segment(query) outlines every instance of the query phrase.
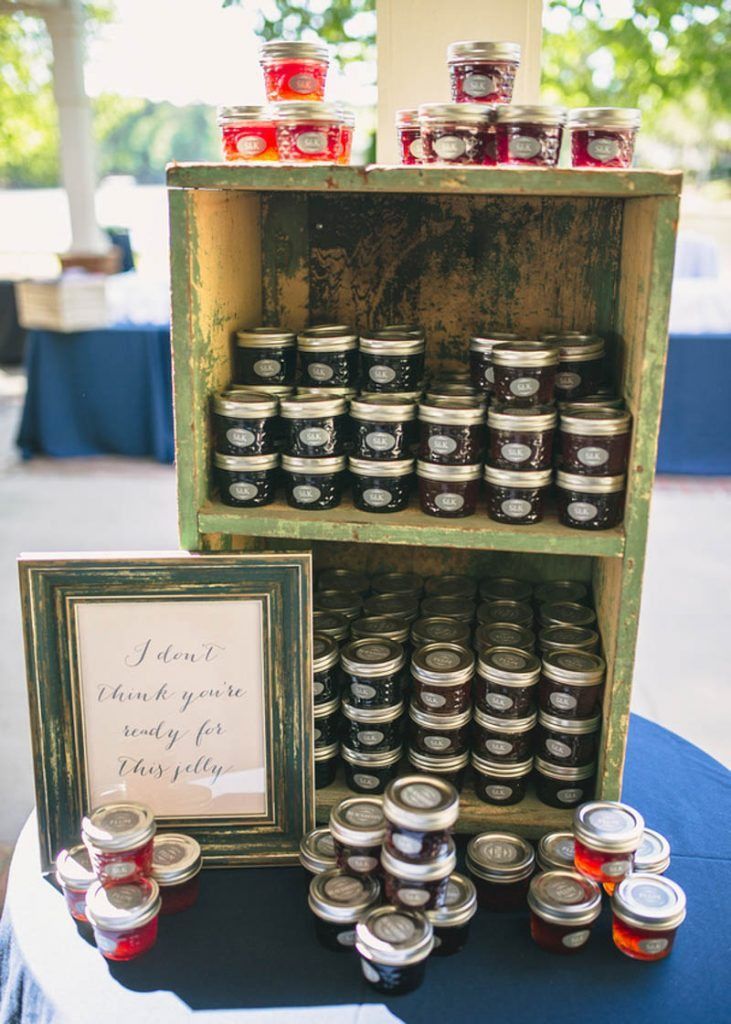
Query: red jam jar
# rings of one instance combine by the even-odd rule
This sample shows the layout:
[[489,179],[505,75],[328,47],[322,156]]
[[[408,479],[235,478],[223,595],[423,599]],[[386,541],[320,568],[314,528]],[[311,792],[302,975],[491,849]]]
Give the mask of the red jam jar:
[[585,765],[595,760],[601,723],[601,716],[597,714],[590,718],[584,719],[566,718],[540,710],[536,738],[536,752],[548,763],[574,766]]
[[516,804],[525,798],[527,782],[533,767],[533,758],[530,757],[522,761],[511,763],[481,757],[473,751],[471,757],[475,793],[480,800],[491,805],[504,806]]
[[518,43],[481,41],[461,41],[450,44],[447,51],[452,99],[457,103],[510,104],[512,97],[515,76],[520,64],[521,49]]
[[152,878],[158,883],[162,903],[160,913],[164,915],[177,913],[188,909],[195,904],[199,896],[202,861],[200,844],[192,837],[184,834],[165,833],[156,835],[153,844]]
[[455,644],[464,648],[470,648],[471,631],[469,624],[448,616],[429,616],[420,618],[411,625],[410,637],[414,652],[422,647],[436,643],[442,643]]
[[544,336],[543,340],[549,340],[559,348],[559,362],[556,379],[556,401],[561,402],[570,402],[597,391],[604,377],[604,366],[605,346],[604,339],[596,335],[569,334]]
[[510,911],[524,908],[531,878],[535,869],[535,853],[531,844],[521,837],[507,832],[486,832],[474,836],[468,843],[466,854],[466,866],[476,886],[478,906],[491,911]]
[[226,161],[276,161],[279,157],[276,140],[276,133],[271,108],[264,106],[248,105],[246,106],[223,106],[218,108],[217,122],[221,131],[223,156]]
[[450,832],[457,820],[459,809],[459,798],[456,788],[441,777],[424,777],[420,775],[406,775],[391,782],[384,793],[383,810],[387,823],[384,847],[392,854],[407,861],[419,864],[429,864],[447,857],[453,849]]
[[381,461],[392,460],[396,461],[409,457],[412,453],[415,432],[416,404],[412,401],[405,401],[395,395],[382,394],[367,398],[360,396],[350,403],[350,415],[354,454],[357,458]]
[[316,874],[310,881],[308,904],[314,916],[316,937],[322,946],[334,952],[351,951],[355,945],[355,927],[358,920],[380,901],[381,889],[379,882],[371,875],[353,876],[336,869]]
[[344,765],[346,786],[354,792],[368,794],[382,794],[389,783],[396,777],[403,750],[400,745],[392,749],[369,752],[352,750],[341,744],[340,753]]
[[434,929],[434,956],[451,956],[462,950],[466,944],[469,933],[470,923],[477,910],[477,898],[474,883],[464,875],[454,872],[449,879],[444,907],[426,913]]
[[592,718],[600,701],[606,667],[604,660],[598,655],[582,651],[552,651],[542,659],[541,676],[538,692],[538,701],[542,710],[554,715],[558,714],[565,719]]
[[413,701],[416,707],[428,712],[443,714],[458,714],[471,708],[471,682],[475,668],[475,658],[473,653],[457,644],[440,642],[424,645],[412,655],[411,672],[413,683]]
[[342,112],[337,104],[320,102],[282,102],[273,104],[273,113],[280,161],[286,163],[343,163]]
[[484,658],[487,652],[497,647],[508,647],[532,653],[535,645],[535,636],[531,630],[513,623],[488,622],[480,625],[475,633],[474,644],[480,658]]
[[492,405],[487,413],[487,421],[489,440],[489,462],[492,467],[507,470],[549,470],[553,464],[553,444],[557,418],[556,410],[550,406],[535,406],[517,409],[514,405]]
[[294,384],[296,369],[296,339],[292,332],[275,327],[260,326],[236,332],[237,353],[236,360],[237,383],[241,385],[290,386]]
[[[640,846],[635,854],[633,862],[633,872],[639,872],[655,874],[664,874],[670,864],[670,845],[667,839],[657,831],[645,828]],[[603,888],[611,896],[616,886],[614,882],[603,882]]]
[[374,575],[371,581],[371,590],[377,594],[400,594],[410,596],[416,599],[417,603],[423,592],[424,586],[424,580],[419,574],[410,572],[387,572]]
[[400,703],[403,697],[404,683],[402,670],[405,664],[405,654],[401,644],[389,639],[369,637],[350,641],[342,648],[340,655],[344,693],[347,693],[349,705],[356,708],[382,708]]
[[582,475],[612,477],[624,474],[628,467],[631,414],[622,410],[604,409],[590,410],[575,410],[562,412],[560,423],[560,465],[565,472]]
[[481,463],[471,465],[449,466],[437,465],[418,459],[416,472],[419,482],[419,495],[421,511],[428,515],[444,518],[460,518],[475,514],[477,505],[482,467]]
[[349,463],[354,507],[360,511],[377,514],[385,514],[403,511],[408,505],[413,477],[414,462],[412,458],[378,461],[371,459],[361,459],[350,456]]
[[599,647],[599,634],[595,630],[576,626],[551,625],[540,630],[538,636],[538,644],[541,657],[552,651],[563,651],[578,650],[597,654]]
[[116,961],[129,961],[150,950],[156,941],[161,900],[158,885],[153,879],[140,878],[135,881],[127,881],[106,886],[96,881],[87,891],[86,916],[92,926],[97,947],[106,959]]
[[426,342],[422,330],[401,330],[385,328],[360,338],[360,369],[362,390],[368,388],[368,393],[401,395],[419,390],[423,380]]
[[419,459],[429,463],[444,465],[473,465],[481,460],[485,444],[484,411],[480,405],[474,405],[468,400],[453,399],[436,403],[422,402],[418,408],[420,435]]
[[566,116],[565,108],[556,106],[527,105],[502,105],[497,107],[495,127],[498,165],[553,167],[557,166]]
[[494,393],[498,403],[528,406],[548,406],[554,401],[555,378],[558,361],[558,351],[555,346],[540,341],[522,340],[501,343],[493,347],[492,357],[495,376]]
[[663,960],[672,950],[677,931],[686,917],[686,897],[679,885],[664,877],[648,873],[636,873],[622,880],[617,886],[612,899],[613,923],[613,939],[616,947],[629,958],[645,961]]
[[550,488],[553,470],[527,470],[521,469],[507,470],[486,466],[484,472],[486,484],[487,510],[489,518],[494,521],[510,525],[535,525],[543,520],[545,500]]
[[376,991],[389,995],[399,995],[411,992],[420,986],[424,977],[426,962],[433,948],[434,942],[432,925],[424,914],[390,906],[383,906],[369,912],[356,926],[356,948],[359,955],[363,977]]
[[537,716],[535,712],[522,718],[510,719],[488,715],[478,709],[474,710],[473,749],[479,756],[495,762],[507,764],[524,761],[530,757],[533,752],[533,737]]
[[319,827],[305,834],[300,841],[299,854],[299,859],[303,868],[312,875],[316,875],[336,869],[336,856],[334,842],[328,827]]
[[624,475],[612,476],[585,476],[558,470],[556,476],[556,492],[559,521],[565,526],[577,529],[595,531],[613,528],[619,525],[623,521],[626,479]]
[[480,580],[479,587],[479,595],[482,601],[498,601],[529,602],[533,594],[533,586],[530,582],[504,577],[485,577]]
[[69,912],[74,919],[81,922],[86,922],[86,893],[96,880],[88,851],[84,845],[78,845],[66,850],[61,850],[56,859],[56,879],[63,892]]
[[581,604],[590,604],[589,587],[583,582],[572,580],[554,580],[537,585],[534,591],[533,598],[536,606],[546,603],[565,601]]
[[411,726],[411,745],[418,753],[451,757],[462,754],[469,747],[469,731],[472,714],[471,708],[459,713],[451,715],[425,712],[412,703],[409,709],[409,715]]
[[422,164],[452,164],[478,166],[495,166],[494,138],[492,124],[494,115],[491,107],[472,102],[468,103],[436,103],[424,104],[419,107],[419,119],[421,130],[422,152]]
[[572,766],[560,765],[547,761],[536,754],[534,761],[536,794],[539,800],[548,806],[563,809],[574,808],[590,799],[594,795],[596,766],[595,762],[585,765]]
[[537,866],[541,871],[563,870],[574,871],[574,838],[572,832],[552,832],[544,835],[539,841],[536,852]]
[[130,802],[103,804],[82,820],[82,839],[88,850],[94,872],[98,880],[104,884],[114,884],[147,877],[151,874],[153,846],[156,824],[151,810],[143,805]]
[[396,110],[396,126],[397,138],[401,163],[405,165],[418,165],[422,163],[423,152],[418,108]]
[[470,339],[469,352],[469,367],[470,379],[472,386],[488,396],[494,391],[494,369],[492,359],[492,351],[494,346],[501,343],[522,340],[521,336],[513,333],[491,332],[486,335],[475,336]]
[[640,111],[633,108],[581,108],[569,111],[568,120],[571,142],[571,159],[573,168],[629,168],[632,164],[636,135],[640,125]]
[[584,605],[564,600],[544,604],[539,607],[537,616],[539,624],[543,628],[554,626],[571,626],[596,629],[596,614],[594,610]]
[[394,906],[425,911],[442,907],[445,903],[448,879],[456,867],[456,855],[454,841],[449,838],[446,852],[435,859],[416,862],[394,852],[385,845],[381,852],[381,863],[384,879],[384,894],[387,902]]
[[467,767],[469,763],[469,752],[465,751],[453,757],[445,757],[438,754],[428,755],[410,748],[407,753],[409,764],[414,771],[442,779],[452,784],[459,793],[462,789]]
[[329,824],[330,832],[334,841],[338,868],[345,873],[360,876],[378,874],[380,850],[386,831],[386,822],[384,816],[381,797],[359,796],[343,800],[331,810]]
[[537,685],[540,674],[541,663],[535,655],[522,649],[503,647],[494,647],[481,652],[472,691],[476,708],[488,715],[501,718],[520,719],[533,712]]
[[601,890],[594,882],[573,871],[563,870],[542,871],[531,880],[527,900],[531,913],[531,935],[535,942],[542,948],[550,952],[566,955],[578,952],[589,940],[592,927],[601,912]]
[[267,99],[271,101],[323,101],[329,62],[329,50],[326,44],[319,42],[273,40],[261,44],[259,60],[264,76]]
[[575,810],[573,827],[575,839],[575,866],[578,871],[597,882],[617,882],[632,872],[634,856],[641,844],[645,826],[643,817],[630,806],[612,801],[592,801],[581,805]]
[[321,389],[326,392],[331,388],[355,388],[357,384],[358,364],[358,338],[350,326],[329,324],[312,326],[297,336],[297,348],[300,366],[300,377],[303,384],[310,388]]

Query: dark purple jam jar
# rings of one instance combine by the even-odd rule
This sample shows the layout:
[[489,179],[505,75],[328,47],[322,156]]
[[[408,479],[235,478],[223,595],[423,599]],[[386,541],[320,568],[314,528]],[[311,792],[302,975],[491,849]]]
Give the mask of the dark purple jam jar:
[[320,458],[305,458],[283,455],[281,461],[288,505],[296,509],[318,511],[332,509],[340,504],[344,487],[346,462],[345,456],[332,456]]
[[495,345],[504,342],[523,340],[521,336],[513,333],[495,332],[491,332],[470,338],[469,354],[470,380],[474,388],[487,395],[491,395],[494,390],[494,370],[492,360],[492,350]]
[[530,653],[534,652],[535,640],[534,633],[529,629],[513,623],[487,622],[479,626],[475,633],[474,642],[476,649],[481,658],[488,651],[497,647],[505,647],[518,649]]
[[452,757],[461,754],[468,749],[470,725],[472,714],[471,708],[454,715],[438,714],[422,711],[412,703],[409,709],[411,732],[411,747],[419,753]]
[[521,719],[532,713],[535,707],[536,686],[539,680],[541,664],[536,656],[523,650],[502,647],[484,650],[480,655],[473,687],[473,694],[476,708],[492,717]]
[[543,339],[555,345],[559,351],[559,363],[556,376],[556,402],[570,402],[595,393],[603,381],[604,373],[605,341],[599,335],[567,334],[544,335]]
[[536,752],[544,761],[554,764],[572,766],[585,765],[594,761],[596,757],[601,719],[599,713],[588,719],[568,719],[541,710],[538,716],[538,725],[536,733]]
[[533,624],[533,610],[527,602],[520,600],[501,599],[499,600],[486,600],[480,603],[477,610],[477,620],[479,624],[490,623],[512,623],[529,629]]
[[363,599],[359,592],[335,589],[333,590],[318,590],[315,594],[313,600],[315,609],[321,611],[336,612],[342,615],[351,622],[358,618],[361,613],[363,605]]
[[383,906],[367,914],[358,924],[356,930],[357,937],[356,948],[359,955],[363,977],[376,991],[388,995],[399,995],[411,992],[418,988],[423,981],[426,963],[434,945],[433,928],[426,916],[418,911],[410,911],[403,907]]
[[474,621],[476,612],[476,602],[459,596],[447,594],[443,595],[432,595],[424,598],[421,603],[421,614],[425,617],[440,617],[454,618],[466,623],[470,624]]
[[426,913],[434,929],[434,956],[449,956],[460,952],[466,944],[469,933],[470,923],[477,910],[476,890],[473,882],[465,876],[454,872],[449,879],[444,907]]
[[520,65],[521,49],[520,44],[509,42],[475,41],[462,41],[449,44],[447,52],[452,98],[455,103],[476,102],[488,104],[509,104],[512,99],[515,76]]
[[318,591],[335,590],[344,590],[358,593],[365,597],[370,591],[370,583],[368,578],[365,574],[345,568],[328,568],[319,572],[317,578],[317,587]]
[[337,697],[328,702],[319,704],[314,709],[314,749],[330,747],[337,742],[341,722],[340,705],[340,699]]
[[533,767],[533,756],[523,761],[512,763],[507,763],[479,756],[473,751],[471,758],[473,773],[473,781],[475,793],[479,799],[486,803],[499,806],[516,804],[524,799],[526,791],[526,785]]
[[556,492],[559,521],[564,525],[571,528],[594,531],[609,529],[617,526],[622,522],[624,513],[625,476],[583,476],[559,470],[556,475]]
[[[433,859],[413,861],[394,851],[387,844],[382,848],[381,861],[385,899],[393,906],[427,911],[443,906],[445,902],[448,877],[456,868],[456,857],[454,841],[449,837],[446,852]],[[420,778],[417,784],[424,785]]]
[[551,486],[552,470],[524,470],[520,469],[506,470],[486,466],[484,471],[487,497],[487,510],[489,518],[497,522],[512,525],[531,525],[539,523],[543,520],[545,499]]
[[355,877],[336,869],[315,874],[310,883],[308,904],[314,915],[317,940],[326,948],[336,952],[353,950],[356,941],[355,928],[357,921],[380,900],[381,890],[379,882],[371,876]]
[[533,754],[533,740],[537,717],[535,712],[523,718],[513,719],[492,716],[475,709],[473,731],[473,752],[479,756],[493,762],[507,764],[526,761]]
[[316,609],[313,613],[313,632],[326,635],[333,639],[339,644],[343,642],[348,638],[350,631],[350,624],[348,619],[340,613],[328,611],[321,609]]
[[594,796],[595,780],[595,763],[582,766],[560,766],[546,761],[540,757],[535,757],[535,784],[537,797],[542,803],[558,808],[574,808],[590,800]]
[[604,660],[598,655],[580,651],[553,651],[543,657],[538,697],[540,707],[543,711],[569,719],[584,719],[593,717],[600,701],[606,667]]
[[471,708],[471,683],[475,667],[475,658],[472,652],[456,644],[443,642],[429,644],[414,652],[411,662],[411,673],[413,681],[412,698],[414,705],[423,711],[446,715],[458,714]]
[[346,798],[330,810],[329,829],[334,842],[337,868],[347,874],[358,876],[373,876],[378,874],[380,854],[380,849],[386,833],[386,825],[381,798],[367,796]]
[[284,451],[290,456],[302,458],[318,458],[343,454],[346,448],[347,430],[346,402],[343,397],[317,394],[297,396],[281,400],[280,412],[284,428]]
[[420,775],[405,775],[389,784],[383,797],[383,810],[387,823],[384,848],[394,856],[413,864],[431,864],[446,859],[455,848],[449,834],[456,823],[459,811],[459,797],[456,788],[442,778],[426,778]]
[[469,649],[470,645],[471,632],[469,624],[454,618],[443,616],[438,617],[430,616],[420,618],[412,623],[410,636],[412,645],[415,651],[424,646],[435,643],[446,643],[455,644]]
[[561,414],[560,429],[560,463],[564,472],[581,475],[613,477],[626,473],[629,453],[631,415],[627,411],[608,409],[567,411]]
[[552,651],[569,651],[573,650],[586,651],[590,653],[598,653],[599,647],[599,635],[597,631],[578,626],[570,626],[554,625],[540,629],[538,636],[538,646],[541,657]]
[[316,633],[313,638],[313,672],[314,676],[313,689],[313,696],[315,705],[328,703],[339,696],[340,689],[338,672],[339,650],[337,642],[329,636]]
[[351,706],[355,708],[381,708],[399,704],[403,698],[403,671],[405,663],[405,653],[400,643],[382,637],[352,640],[342,648],[340,655],[344,686],[344,691]]
[[402,511],[407,507],[413,478],[414,460],[410,458],[394,461],[380,461],[350,457],[349,462],[354,507],[361,511],[373,513],[390,513]]
[[492,467],[505,470],[551,470],[553,463],[553,446],[557,417],[555,409],[549,406],[535,406],[517,409],[514,405],[494,405],[487,411],[487,421],[489,440],[489,462]]
[[417,335],[407,331],[400,334],[395,331],[387,330],[373,333],[360,339],[360,361],[361,389],[376,393],[394,393],[413,392],[420,388],[424,373],[425,341],[422,332]]
[[432,403],[423,402],[419,405],[418,414],[420,433],[419,460],[440,465],[473,465],[481,461],[485,444],[484,412],[481,406],[472,404],[470,400],[449,399],[445,402]]
[[564,107],[536,105],[502,105],[497,107],[495,127],[498,165],[554,167],[558,161],[566,115]]
[[572,166],[582,168],[629,168],[632,164],[636,135],[640,125],[640,111],[635,108],[580,108],[569,111],[568,126],[570,131]]
[[465,751],[453,757],[445,757],[438,754],[427,755],[410,748],[407,753],[410,767],[416,772],[441,779],[452,784],[459,793],[462,789],[466,771],[469,761],[469,752]]
[[344,765],[346,785],[351,790],[358,793],[379,794],[383,793],[386,787],[396,776],[403,748],[399,746],[391,750],[387,750],[372,752],[354,751],[345,746],[341,746],[341,755]]
[[495,154],[493,125],[494,115],[491,106],[470,102],[454,103],[436,103],[422,104],[419,108],[419,117],[424,164],[495,165]]
[[237,332],[236,383],[246,385],[275,385],[292,386],[295,380],[296,364],[296,345],[294,333],[282,329],[263,326]]
[[541,604],[538,610],[537,619],[541,627],[558,626],[573,626],[596,629],[597,616],[594,610],[584,605],[565,600]]
[[215,396],[213,402],[213,411],[215,450],[222,454],[240,456],[271,454],[275,451],[277,438],[276,423],[278,401],[274,396],[249,392],[242,388],[229,390]]
[[275,453],[266,455],[236,456],[223,454],[216,452],[213,456],[216,482],[221,500],[226,505],[245,508],[258,507],[269,504],[275,499],[275,488],[279,455]]
[[374,594],[397,594],[409,596],[416,599],[417,606],[424,587],[424,580],[419,574],[411,572],[387,572],[374,575],[371,581],[371,587]]
[[354,455],[361,460],[396,461],[411,457],[416,438],[416,403],[393,395],[385,394],[354,398],[350,404],[351,429]]
[[485,577],[480,580],[479,587],[479,595],[482,601],[498,601],[507,600],[513,602],[529,602],[533,594],[533,587],[531,583],[526,581],[503,577]]
[[555,378],[558,361],[558,351],[555,346],[539,341],[528,340],[502,343],[493,347],[492,357],[495,374],[494,394],[499,404],[550,405],[554,399]]
[[351,328],[345,325],[317,325],[309,328],[297,336],[297,347],[300,364],[300,378],[303,385],[312,388],[353,388],[357,387],[358,369],[358,338]]
[[486,832],[475,836],[468,843],[466,854],[466,866],[475,884],[479,906],[490,911],[510,911],[524,909],[531,878],[535,870],[535,852],[531,844],[520,836],[505,832]]
[[403,721],[404,707],[401,703],[381,708],[360,708],[353,705],[345,696],[342,701],[343,727],[342,741],[345,747],[356,753],[364,753],[392,751],[401,746],[403,730]]
[[314,759],[315,788],[319,789],[327,787],[335,781],[339,759],[339,743],[334,743],[326,747],[315,747]]
[[417,598],[405,592],[396,592],[394,593],[374,593],[364,601],[364,610],[367,615],[383,615],[398,618],[408,623],[413,622],[419,615],[419,603]]
[[481,462],[473,465],[451,466],[437,465],[420,460],[417,463],[417,476],[419,480],[420,509],[426,514],[443,518],[460,518],[475,514],[482,472]]

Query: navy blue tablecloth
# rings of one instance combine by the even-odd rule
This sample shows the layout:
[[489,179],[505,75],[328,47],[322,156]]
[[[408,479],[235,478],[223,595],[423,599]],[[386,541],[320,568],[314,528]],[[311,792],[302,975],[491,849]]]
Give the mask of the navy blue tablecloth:
[[731,947],[731,829],[731,773],[692,745],[648,721],[633,717],[624,798],[643,812],[648,824],[668,836],[673,850],[669,876],[682,885],[688,896],[688,915],[668,960],[641,964],[626,958],[611,945],[609,913],[606,908],[587,946],[576,957],[558,957],[538,949],[529,936],[527,912],[496,914],[478,911],[467,948],[456,957],[430,960],[424,985],[415,994],[383,1000],[361,980],[356,955],[330,953],[316,944],[306,900],[306,875],[300,868],[206,872],[198,905],[183,915],[162,920],[157,946],[139,961],[109,966],[67,916],[62,897],[38,875],[36,838],[30,822],[15,852],[0,937],[0,1024],[97,1024],[104,1020],[134,1020],[135,1024],[229,1024],[262,1020],[257,1010],[279,1007],[278,1024],[288,1007],[296,1024],[392,1021],[379,1003],[408,1024],[466,1024],[495,1020],[509,1024],[646,1022],[650,1024],[721,1024],[731,1018],[728,970]]
[[152,458],[169,464],[174,458],[170,340],[168,326],[121,326],[100,330],[64,334],[47,331],[29,331],[27,339],[28,389],[17,442],[25,458],[41,453],[57,457],[111,454]]

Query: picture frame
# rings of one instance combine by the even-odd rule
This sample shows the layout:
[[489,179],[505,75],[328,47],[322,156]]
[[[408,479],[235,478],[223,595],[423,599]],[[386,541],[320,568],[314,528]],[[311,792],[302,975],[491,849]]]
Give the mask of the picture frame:
[[315,806],[312,710],[311,601],[311,555],[307,553],[164,553],[34,554],[20,557],[19,567],[42,871],[51,872],[58,851],[79,842],[81,818],[98,804],[131,800],[150,805],[162,831],[185,831],[200,841],[205,865],[219,867],[295,864],[301,836],[314,826]]

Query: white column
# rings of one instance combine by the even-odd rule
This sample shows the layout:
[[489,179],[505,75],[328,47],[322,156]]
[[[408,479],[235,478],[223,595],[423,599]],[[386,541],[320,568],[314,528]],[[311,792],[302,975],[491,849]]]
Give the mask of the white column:
[[417,107],[420,103],[450,101],[450,92],[446,53],[448,44],[460,40],[507,41],[520,43],[522,52],[521,64],[517,75],[514,96],[514,102],[533,103],[539,102],[542,0],[377,0],[378,120],[377,157],[379,163],[397,163],[398,159],[394,123],[395,111],[400,108]]

